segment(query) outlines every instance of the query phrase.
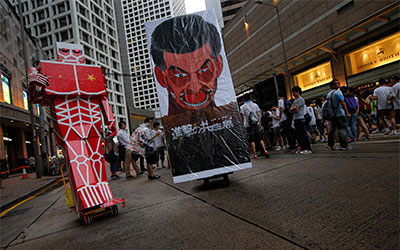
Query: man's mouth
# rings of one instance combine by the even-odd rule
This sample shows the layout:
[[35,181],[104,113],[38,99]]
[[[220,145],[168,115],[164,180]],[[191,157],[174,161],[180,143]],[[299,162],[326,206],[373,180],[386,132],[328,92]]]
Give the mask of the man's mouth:
[[[212,90],[208,89],[209,90],[203,90],[200,92],[196,94],[186,94],[186,95],[183,93],[180,94],[180,100],[186,105],[190,107],[200,107],[208,102],[212,93]],[[201,102],[198,102],[198,99],[204,99],[199,101]]]

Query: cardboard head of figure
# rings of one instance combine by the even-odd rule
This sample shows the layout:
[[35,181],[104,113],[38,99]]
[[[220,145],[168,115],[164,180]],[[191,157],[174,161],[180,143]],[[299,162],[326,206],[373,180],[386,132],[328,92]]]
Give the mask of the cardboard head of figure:
[[57,61],[61,62],[70,63],[76,63],[83,64],[85,63],[85,59],[83,51],[83,46],[78,44],[74,44],[58,42],[56,43],[57,53]]
[[221,40],[218,32],[216,28],[213,24],[207,22],[201,17],[197,15],[187,15],[169,19],[157,26],[151,37],[151,53],[155,66],[155,73],[157,80],[162,87],[166,88],[169,94],[169,100],[176,103],[182,108],[188,110],[194,110],[204,108],[213,102],[213,98],[217,89],[217,78],[220,76],[223,66],[222,58],[220,54],[221,46]]

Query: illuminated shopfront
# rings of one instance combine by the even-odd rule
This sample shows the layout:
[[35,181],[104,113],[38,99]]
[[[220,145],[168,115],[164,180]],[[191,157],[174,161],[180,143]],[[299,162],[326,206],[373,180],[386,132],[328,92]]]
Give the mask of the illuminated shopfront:
[[396,61],[400,60],[400,33],[396,33],[383,39],[363,47],[346,55],[345,56],[346,72],[348,76],[354,75],[389,64]]
[[374,42],[361,47],[344,55],[344,61],[346,72],[348,86],[353,87],[357,87],[363,85],[374,84],[381,78],[387,78],[399,74],[400,62],[400,32],[395,33],[387,36]]
[[326,84],[333,80],[332,73],[331,62],[329,61],[312,68],[298,74],[294,75],[294,80],[295,86],[299,86],[302,90],[302,91],[306,91]]

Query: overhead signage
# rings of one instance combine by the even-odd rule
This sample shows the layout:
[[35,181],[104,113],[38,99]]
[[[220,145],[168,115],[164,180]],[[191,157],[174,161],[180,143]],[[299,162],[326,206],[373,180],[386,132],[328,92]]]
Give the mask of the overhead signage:
[[295,85],[301,87],[302,91],[304,91],[329,83],[333,79],[332,75],[331,62],[329,61],[327,62],[319,65],[301,73],[295,75],[294,78]]
[[345,62],[347,74],[348,76],[356,74],[372,69],[400,60],[400,32],[399,32],[371,44],[365,46],[346,55],[345,56]]

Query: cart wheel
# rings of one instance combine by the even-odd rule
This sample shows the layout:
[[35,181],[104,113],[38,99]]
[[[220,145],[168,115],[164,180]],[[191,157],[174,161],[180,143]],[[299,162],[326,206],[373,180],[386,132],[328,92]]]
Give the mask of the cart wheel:
[[230,184],[229,176],[227,174],[223,176],[223,180],[225,185],[227,186],[231,185]]
[[92,214],[86,214],[88,215],[84,215],[84,220],[85,224],[90,225],[91,224],[93,219],[91,215]]
[[112,206],[112,214],[113,216],[117,216],[118,214],[118,209],[117,205],[113,205],[115,206]]

